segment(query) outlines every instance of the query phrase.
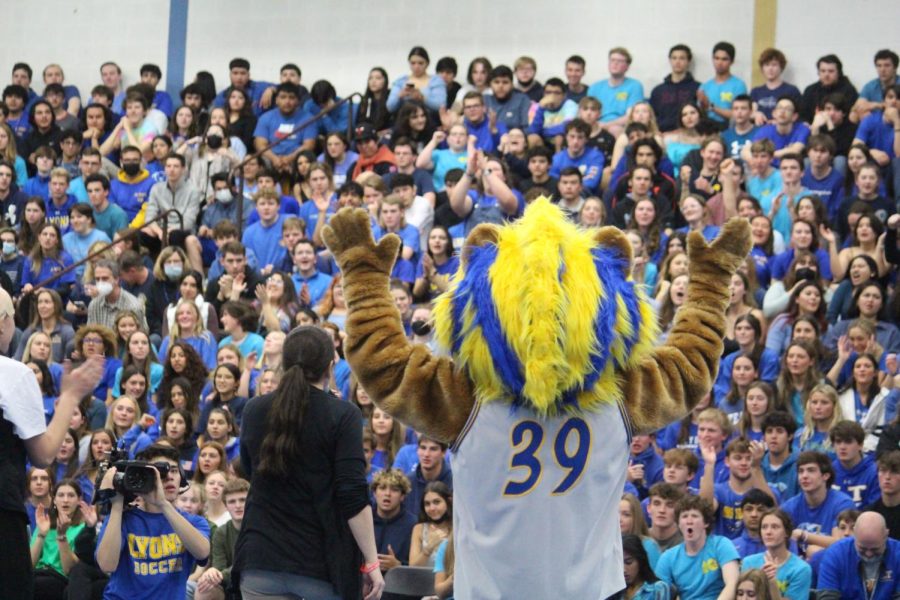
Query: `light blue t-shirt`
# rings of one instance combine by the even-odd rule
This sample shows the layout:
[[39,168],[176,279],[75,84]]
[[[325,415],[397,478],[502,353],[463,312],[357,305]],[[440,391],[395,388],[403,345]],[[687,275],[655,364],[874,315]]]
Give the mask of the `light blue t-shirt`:
[[[704,92],[712,105],[718,108],[729,110],[735,97],[747,93],[747,88],[744,82],[732,74],[726,81],[719,83],[714,78],[705,82],[700,86],[700,90]],[[710,119],[720,122],[725,122],[725,119],[710,110],[708,115]]]
[[[73,261],[77,262],[83,259],[88,255],[90,247],[97,242],[110,243],[111,241],[108,235],[104,232],[94,227],[88,234],[84,235],[71,231],[63,235],[62,241],[64,249],[72,256]],[[82,277],[85,266],[81,265],[75,269],[78,278]]]
[[686,552],[684,542],[663,553],[658,562],[655,571],[660,579],[677,587],[680,597],[695,600],[715,600],[724,588],[724,580],[722,575],[721,566],[730,562],[739,560],[738,552],[730,540],[721,536],[713,535],[708,537],[705,545],[697,555],[689,556]]
[[294,128],[310,118],[309,114],[299,108],[289,115],[282,114],[280,110],[270,110],[260,117],[254,132],[254,137],[264,138],[270,143],[278,142],[283,139],[288,139],[272,148],[273,153],[280,156],[289,155],[296,151],[304,142],[316,138],[316,125],[311,125],[298,130]]
[[[808,598],[811,585],[812,571],[810,566],[796,555],[791,553],[787,561],[776,569],[776,581],[782,597],[803,599]],[[742,571],[747,571],[753,569],[762,569],[765,562],[765,553],[759,553],[745,557],[742,562]]]
[[264,351],[264,338],[259,334],[251,332],[247,332],[243,340],[239,343],[235,343],[230,335],[222,339],[218,345],[218,349],[228,344],[235,344],[238,348],[242,356],[246,358],[251,352],[255,352],[258,359],[262,358]]
[[615,87],[611,86],[608,79],[599,81],[590,86],[587,93],[601,102],[602,107],[601,122],[608,122],[624,116],[629,108],[644,98],[643,88],[641,83],[635,79],[625,78],[622,83]]
[[[878,78],[875,78],[866,83],[860,90],[859,96],[871,102],[877,102],[879,103],[884,101],[882,84]],[[895,79],[895,84],[900,84],[900,74]]]
[[445,179],[446,173],[452,169],[466,169],[467,159],[467,152],[454,152],[449,149],[439,149],[432,152],[432,161],[434,165],[433,176],[433,184],[436,192],[440,192],[445,190]]

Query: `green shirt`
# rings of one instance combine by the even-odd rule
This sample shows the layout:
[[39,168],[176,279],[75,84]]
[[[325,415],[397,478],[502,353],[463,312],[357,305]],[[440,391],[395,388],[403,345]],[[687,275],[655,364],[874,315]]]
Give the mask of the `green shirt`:
[[[57,539],[57,531],[55,528],[49,530],[43,542],[43,546],[41,555],[35,569],[47,568],[51,568],[65,576],[60,557],[59,547]],[[66,530],[65,535],[70,550],[74,549],[74,542],[78,535],[85,527],[84,523],[71,526]],[[32,546],[37,538],[38,532],[36,529],[31,538]]]

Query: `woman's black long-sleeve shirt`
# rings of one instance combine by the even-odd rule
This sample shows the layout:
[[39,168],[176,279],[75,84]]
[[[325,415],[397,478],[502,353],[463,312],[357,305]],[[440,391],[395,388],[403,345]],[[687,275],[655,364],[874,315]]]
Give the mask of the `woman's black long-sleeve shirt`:
[[343,597],[358,597],[360,585],[359,567],[362,559],[347,522],[369,504],[362,441],[362,417],[357,407],[315,388],[310,388],[309,404],[298,434],[302,446],[301,458],[291,465],[290,477],[283,479],[261,474],[258,469],[260,451],[274,394],[254,398],[245,406],[240,439],[241,465],[251,479],[251,487],[236,549],[234,571],[253,569],[292,573],[329,581]]

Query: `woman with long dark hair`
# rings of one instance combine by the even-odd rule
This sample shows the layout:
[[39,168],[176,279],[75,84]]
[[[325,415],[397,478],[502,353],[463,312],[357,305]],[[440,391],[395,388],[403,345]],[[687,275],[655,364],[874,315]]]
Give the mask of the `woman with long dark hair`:
[[452,534],[452,491],[443,481],[432,481],[427,484],[422,497],[418,522],[413,529],[410,545],[410,555],[409,560],[410,566],[434,566],[434,559],[438,548]]
[[381,67],[374,67],[370,71],[368,76],[366,90],[360,104],[357,117],[358,121],[371,123],[378,132],[389,128],[392,124],[392,117],[387,108],[388,86],[388,73]]
[[374,538],[372,509],[368,501],[360,412],[352,403],[340,401],[327,391],[334,363],[334,342],[323,330],[309,326],[294,329],[285,339],[283,353],[284,374],[275,393],[253,399],[244,410],[240,445],[242,467],[253,482],[235,551],[234,571],[241,571],[241,592],[245,599],[288,593],[302,596],[359,598],[361,572],[364,580],[363,591],[366,599],[378,599],[384,586]]
[[622,597],[628,600],[665,600],[671,597],[669,587],[666,583],[659,581],[652,568],[646,551],[639,536],[631,534],[622,535],[624,569],[626,588]]

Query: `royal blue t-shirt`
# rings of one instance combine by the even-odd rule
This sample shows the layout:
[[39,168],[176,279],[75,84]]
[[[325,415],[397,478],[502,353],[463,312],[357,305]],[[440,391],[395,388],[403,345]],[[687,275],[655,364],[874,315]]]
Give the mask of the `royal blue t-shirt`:
[[[415,276],[415,262],[417,262],[420,251],[419,231],[416,227],[407,224],[395,232],[401,239],[404,248],[408,247],[414,249],[412,275]],[[372,227],[372,233],[376,243],[389,232],[382,229],[378,224]]]
[[285,141],[272,148],[272,152],[279,156],[289,155],[295,152],[305,141],[315,139],[316,131],[315,125],[307,126],[300,130],[293,129],[308,119],[310,115],[299,108],[289,115],[284,115],[280,110],[276,109],[267,112],[260,117],[254,132],[254,137],[264,138],[271,143],[287,138]]
[[332,279],[330,275],[316,271],[313,275],[308,278],[303,277],[300,273],[295,273],[291,275],[293,281],[299,298],[299,296],[302,285],[306,283],[310,297],[310,304],[314,306],[318,304],[331,283]]
[[[206,559],[199,561],[188,552],[166,517],[161,513],[151,513],[138,509],[124,511],[121,524],[122,540],[119,562],[104,591],[104,600],[130,600],[168,598],[178,598],[184,596],[187,579],[197,564],[206,564]],[[208,539],[210,534],[209,524],[204,517],[181,512],[182,516]],[[104,536],[109,520],[103,523],[97,542],[98,547]]]
[[[756,130],[753,139],[755,141],[767,139],[772,141],[776,151],[781,150],[795,143],[801,143],[805,145],[810,135],[810,130],[809,126],[801,122],[795,122],[790,131],[786,134],[782,134],[778,132],[776,125],[772,124],[765,125]],[[772,165],[777,167],[780,161],[777,158],[772,160]]]
[[863,141],[871,149],[876,149],[885,152],[892,158],[896,156],[894,150],[894,127],[892,123],[886,123],[883,118],[883,111],[874,111],[862,120],[854,137]]
[[253,249],[260,263],[264,267],[270,265],[277,267],[282,261],[285,255],[285,249],[281,244],[284,216],[279,215],[274,222],[266,226],[260,221],[248,226],[243,233],[242,240],[243,245]]
[[834,481],[832,488],[848,495],[854,503],[858,510],[877,501],[881,497],[877,466],[872,455],[866,455],[856,466],[850,469],[845,469],[837,459],[833,460],[832,465],[835,471]]
[[[306,224],[306,234],[308,239],[312,239],[319,217],[319,211],[314,201],[308,201],[299,206],[298,212],[298,216],[303,219]],[[326,223],[334,213],[338,211],[337,199],[336,195],[332,195],[326,213]]]
[[781,507],[791,518],[795,527],[813,533],[819,533],[830,536],[833,529],[837,524],[837,515],[844,510],[856,508],[850,497],[843,493],[829,488],[825,500],[817,507],[812,508],[808,506],[803,492],[800,493],[784,502]]
[[822,179],[815,178],[810,167],[806,167],[801,179],[801,184],[820,199],[826,207],[829,220],[833,221],[837,217],[843,197],[844,176],[836,169],[832,168],[829,174]]
[[[794,259],[794,248],[789,248],[782,253],[775,256],[770,262],[770,269],[772,278],[779,280],[784,278],[790,266]],[[822,278],[830,281],[833,277],[830,264],[830,258],[828,252],[820,248],[814,252],[819,266],[819,273]]]
[[554,155],[550,170],[550,176],[558,180],[563,169],[572,167],[578,169],[582,176],[582,184],[584,189],[595,192],[599,186],[606,160],[603,152],[595,148],[587,147],[581,155],[573,158],[565,148]]
[[[20,281],[21,286],[28,284],[34,285],[45,280],[73,264],[73,260],[69,254],[63,250],[59,254],[59,258],[44,258],[41,263],[41,268],[36,276],[32,270],[32,260],[30,256],[25,258],[22,267],[22,273]],[[75,285],[76,281],[76,275],[74,269],[46,286],[58,290],[60,286],[67,284]]]
[[50,199],[46,204],[46,220],[57,225],[60,230],[60,234],[64,235],[70,231],[69,214],[71,209],[78,201],[76,197],[72,194],[66,194],[66,200],[62,206],[58,206]]

